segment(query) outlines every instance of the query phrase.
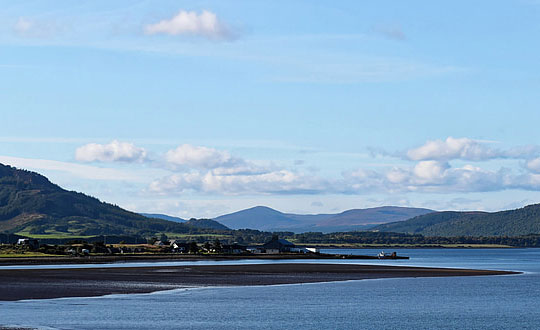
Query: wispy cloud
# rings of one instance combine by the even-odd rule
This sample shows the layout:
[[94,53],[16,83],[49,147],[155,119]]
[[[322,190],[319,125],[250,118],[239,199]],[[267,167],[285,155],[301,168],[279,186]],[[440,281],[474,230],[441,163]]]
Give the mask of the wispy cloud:
[[407,38],[401,26],[397,24],[379,24],[374,27],[374,31],[388,39],[400,41],[406,40]]
[[124,171],[116,169],[98,167],[67,162],[51,160],[26,158],[6,156],[0,156],[0,163],[25,169],[59,171],[64,172],[79,178],[95,180],[129,181],[134,182],[140,181],[140,177],[137,175],[130,174]]
[[182,10],[177,14],[169,19],[162,20],[153,24],[149,24],[144,27],[144,32],[149,35],[160,34],[164,34],[174,36],[193,36],[202,37],[213,40],[229,40],[234,39],[235,36],[231,29],[223,22],[219,20],[216,14],[207,10],[203,10],[200,14],[194,11],[188,11]]
[[273,80],[282,82],[348,84],[371,82],[405,81],[414,79],[466,72],[467,69],[450,65],[443,65],[424,63],[413,60],[400,58],[378,57],[365,58],[357,56],[353,57],[337,54],[333,54],[322,56],[315,54],[310,54],[301,59],[289,58],[281,60],[275,58],[273,62],[280,64],[272,78]]
[[55,22],[49,21],[39,21],[34,19],[23,17],[19,17],[15,24],[13,26],[13,30],[18,37],[33,38],[49,38],[55,35],[58,31],[58,26]]

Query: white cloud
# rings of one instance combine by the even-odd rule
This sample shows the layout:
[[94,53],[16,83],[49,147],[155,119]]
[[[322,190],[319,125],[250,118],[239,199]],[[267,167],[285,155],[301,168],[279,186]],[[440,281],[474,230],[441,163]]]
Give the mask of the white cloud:
[[449,137],[445,140],[434,140],[426,142],[423,146],[408,151],[407,154],[408,158],[412,160],[449,160],[454,159],[477,160],[483,160],[502,156],[500,152],[490,148],[480,141],[467,138],[457,138]]
[[225,168],[242,165],[245,163],[242,159],[232,157],[227,151],[221,151],[211,148],[200,146],[195,146],[187,144],[183,144],[174,149],[168,151],[165,155],[165,160],[170,164],[195,168],[212,169],[221,167],[225,167]]
[[535,173],[540,174],[540,157],[538,158],[537,158],[530,160],[526,163],[526,167],[531,171]]
[[145,160],[147,156],[145,149],[136,147],[134,144],[126,142],[121,142],[117,140],[114,140],[108,144],[99,144],[93,143],[87,144],[76,149],[75,156],[76,160],[83,162],[141,162]]
[[181,10],[179,13],[170,19],[160,21],[154,24],[146,25],[144,29],[145,33],[151,35],[158,34],[177,35],[198,36],[217,40],[222,39],[230,39],[234,37],[227,25],[222,22],[218,19],[216,14],[206,10],[204,10],[199,14],[194,11],[189,11]]
[[414,175],[419,182],[426,182],[433,183],[438,182],[443,179],[446,173],[450,166],[447,163],[435,161],[421,161],[414,167],[413,172]]

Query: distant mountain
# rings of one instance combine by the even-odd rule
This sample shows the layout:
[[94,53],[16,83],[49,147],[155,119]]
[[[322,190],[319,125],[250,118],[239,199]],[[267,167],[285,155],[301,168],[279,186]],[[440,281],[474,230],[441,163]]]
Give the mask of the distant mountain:
[[150,219],[139,214],[127,211],[117,206],[102,202],[97,199],[78,192],[68,191],[52,183],[45,177],[36,173],[0,164],[0,232],[15,233],[22,235],[39,235],[43,237],[60,237],[106,235],[133,235],[150,236],[159,233],[184,233],[192,231],[192,227],[179,223],[158,219]]
[[154,218],[166,220],[175,222],[184,223],[187,221],[187,220],[177,217],[167,215],[163,214],[149,213],[139,213],[142,215],[149,218]]
[[300,221],[293,219],[285,214],[268,207],[259,206],[217,217],[215,220],[233,229],[247,229],[245,228],[261,230],[276,230],[298,226],[302,224]]
[[191,219],[185,223],[187,226],[191,226],[193,227],[206,229],[223,230],[229,230],[231,229],[217,221],[209,219]]
[[433,210],[418,208],[399,207],[391,206],[380,207],[363,209],[354,209],[343,212],[326,219],[318,223],[317,226],[323,227],[328,226],[351,226],[374,225],[397,221],[403,221],[417,216],[434,212]]
[[214,220],[210,219],[197,219],[193,218],[189,220],[190,221],[181,218],[167,215],[163,214],[147,213],[139,213],[142,215],[150,218],[154,218],[166,220],[185,224],[186,225],[197,228],[209,229],[222,230],[229,230],[231,229],[218,222]]
[[519,209],[489,213],[487,212],[455,212],[451,211],[443,212],[436,212],[416,217],[406,221],[385,224],[372,228],[376,230],[391,232],[414,233],[431,236],[514,236],[532,234],[540,234],[540,204],[534,204]]
[[276,231],[287,231],[300,232],[313,231],[328,232],[358,230],[365,230],[379,224],[395,221],[405,220],[423,214],[433,212],[432,210],[424,209],[400,207],[383,207],[364,209],[358,209],[350,210],[337,214],[317,214],[311,215],[291,214],[283,213],[267,207],[261,206],[252,208],[221,216],[214,219],[232,228],[237,229],[248,228],[261,230]]

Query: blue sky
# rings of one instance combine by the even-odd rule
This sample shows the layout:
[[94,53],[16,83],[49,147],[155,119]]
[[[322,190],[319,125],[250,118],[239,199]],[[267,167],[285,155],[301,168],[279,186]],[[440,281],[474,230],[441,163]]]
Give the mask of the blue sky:
[[358,1],[159,1],[0,1],[0,121],[0,162],[41,172],[63,187],[84,192],[135,211],[164,213],[185,217],[210,217],[257,205],[266,205],[286,212],[319,213],[385,205],[426,207],[441,210],[496,210],[518,207],[540,201],[539,59],[540,1],[454,1],[446,3],[423,1],[362,2]]

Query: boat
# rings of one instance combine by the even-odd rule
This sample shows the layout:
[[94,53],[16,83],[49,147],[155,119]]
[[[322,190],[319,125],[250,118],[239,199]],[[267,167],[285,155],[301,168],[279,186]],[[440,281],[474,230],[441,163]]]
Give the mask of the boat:
[[384,253],[386,252],[382,251],[377,255],[378,259],[397,259],[402,257],[398,257],[396,252],[388,253]]

